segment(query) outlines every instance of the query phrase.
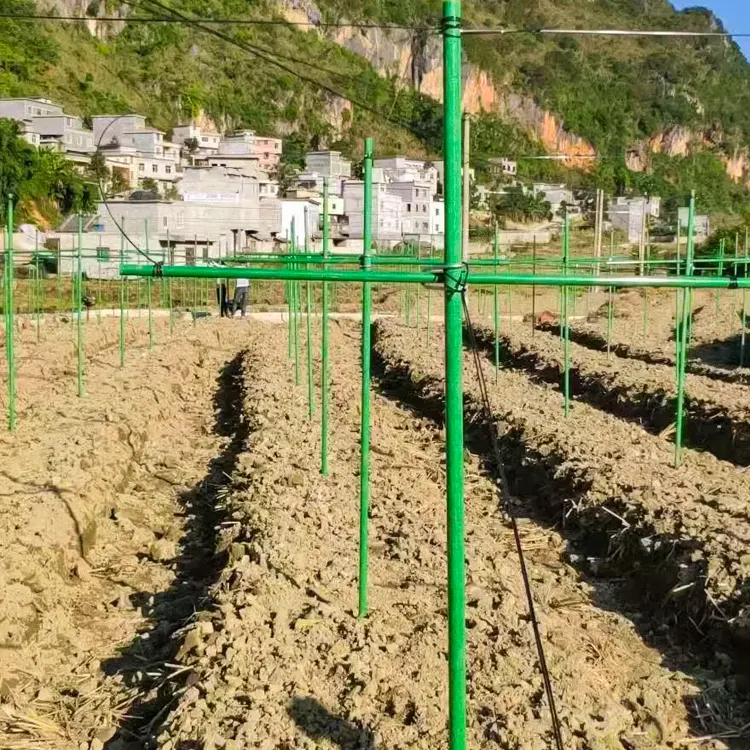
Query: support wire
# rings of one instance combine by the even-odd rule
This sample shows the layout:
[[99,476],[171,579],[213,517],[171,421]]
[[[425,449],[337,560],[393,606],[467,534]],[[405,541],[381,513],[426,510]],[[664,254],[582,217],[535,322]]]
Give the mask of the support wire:
[[564,750],[563,738],[549,671],[535,608],[532,590],[517,520],[512,510],[510,501],[511,497],[510,488],[500,450],[496,426],[492,414],[487,384],[481,362],[481,357],[473,327],[464,285],[462,292],[462,301],[469,341],[477,373],[483,406],[490,434],[497,474],[497,485],[503,509],[509,518],[512,528],[522,576],[540,667],[550,710],[553,733],[557,750]]

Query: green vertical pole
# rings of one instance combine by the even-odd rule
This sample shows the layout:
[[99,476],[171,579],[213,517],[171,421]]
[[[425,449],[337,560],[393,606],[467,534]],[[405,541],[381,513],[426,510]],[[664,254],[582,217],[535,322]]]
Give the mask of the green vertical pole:
[[427,327],[426,325],[427,342],[429,345],[431,338],[431,328],[432,306],[432,289],[428,286],[427,295]]
[[[740,368],[744,367],[746,340],[747,297],[747,290],[743,288],[742,299],[742,324],[741,339],[740,360],[739,364]],[[746,228],[745,235],[745,244],[744,253],[745,261],[743,273],[743,277],[747,277],[748,273],[748,258],[750,254],[750,230]]]
[[82,217],[78,213],[78,240],[77,263],[77,280],[76,299],[77,321],[77,358],[78,362],[77,375],[77,386],[78,397],[83,397],[84,354],[83,349],[82,310],[82,281],[83,277],[82,264]]
[[448,572],[448,610],[449,716],[450,750],[466,750],[466,647],[465,612],[464,465],[462,350],[462,160],[461,84],[462,66],[461,17],[460,0],[446,0],[443,5],[444,79],[444,139],[446,216],[445,251],[445,391]]
[[[312,310],[312,285],[310,281],[306,281],[306,335],[307,357],[308,393],[309,419],[313,419],[315,406],[314,381],[313,356],[312,341],[312,324],[311,320]],[[305,254],[309,253],[309,220],[307,207],[305,209],[304,246]]]
[[[495,376],[497,384],[499,377],[500,350],[499,337],[499,288],[496,283],[493,287],[493,294],[494,334]],[[496,224],[495,226],[493,247],[494,255],[494,273],[497,274],[498,270],[499,244],[498,229]]]
[[[677,368],[677,406],[675,444],[675,465],[679,467],[682,459],[684,412],[685,372],[687,355],[688,329],[688,320],[692,312],[691,289],[685,289],[682,306],[682,323],[678,333],[680,342],[676,364]],[[685,273],[688,277],[693,275],[695,198],[695,191],[693,191],[690,200],[688,227],[686,265]]]
[[[611,345],[613,325],[614,305],[614,288],[609,286],[608,291],[607,344],[607,358],[611,359]],[[614,254],[614,230],[612,230],[610,237],[610,249],[609,260],[611,260]]]
[[[564,413],[567,418],[570,414],[570,332],[569,309],[569,287],[563,287],[562,305],[563,309],[564,365]],[[564,218],[563,241],[563,275],[568,275],[570,255],[570,220],[566,209]]]
[[40,330],[42,306],[42,296],[43,288],[41,283],[40,270],[39,245],[38,242],[38,229],[35,233],[35,257],[36,261],[35,266],[35,303],[36,321],[37,343],[40,343]]
[[[417,285],[416,290],[416,325],[418,331],[421,327],[421,285]],[[416,249],[416,258],[419,259],[421,247],[421,243],[418,243]]]
[[99,238],[99,250],[97,253],[97,296],[96,300],[97,310],[97,323],[101,325],[101,310],[103,302],[102,297],[101,263],[101,235]]
[[[644,287],[643,294],[643,306],[642,329],[644,340],[647,336],[648,332],[649,300],[648,289]],[[648,263],[650,256],[649,244],[647,243],[645,247],[645,258],[647,262],[645,265],[643,272],[645,275],[649,275],[650,263]]]
[[[172,288],[172,280],[171,277],[167,279],[167,290],[169,314],[169,321],[170,335],[173,335],[174,331],[173,299]],[[169,264],[174,265],[174,259],[171,244],[171,239],[169,229],[167,232],[167,260]],[[194,304],[193,319],[194,326],[196,321],[195,308],[198,306]],[[194,260],[195,258],[195,248],[194,250]]]
[[[299,327],[299,317],[298,313],[299,305],[299,286],[297,281],[290,282],[291,298],[291,306],[290,310],[293,317],[292,324],[292,331],[294,343],[294,361],[295,385],[300,386]],[[297,254],[296,223],[292,218],[291,229],[291,248],[292,254]],[[296,264],[292,264],[292,268],[296,268]]]
[[[125,333],[125,304],[126,282],[126,277],[120,276],[120,292],[119,296],[120,304],[119,329],[119,345],[120,367],[124,367],[125,361],[126,346]],[[124,234],[121,234],[120,243],[120,265],[122,266],[124,262],[124,249],[125,239]],[[122,222],[125,221],[123,216]]]
[[[328,281],[322,281],[322,315],[321,319],[322,333],[322,356],[321,360],[322,380],[321,403],[321,472],[322,476],[328,476],[328,422],[329,400],[329,331],[328,308]],[[323,256],[327,259],[329,252],[329,193],[328,178],[324,182],[323,209]]]
[[[147,302],[148,308],[148,325],[149,349],[153,349],[154,340],[153,327],[152,291],[152,279],[150,276],[146,281]],[[149,224],[148,219],[145,219],[145,250],[148,255],[149,252]]]
[[[367,615],[368,607],[367,591],[368,585],[368,532],[370,465],[370,420],[371,398],[370,384],[371,372],[371,323],[372,303],[371,284],[364,281],[362,289],[362,319],[361,360],[362,368],[361,401],[360,491],[359,583],[359,617],[363,618]],[[372,197],[373,139],[369,138],[365,140],[364,169],[364,211],[363,252],[362,267],[366,270],[371,269],[372,231]]]
[[[726,247],[726,241],[723,237],[720,241],[719,253],[718,276],[722,278],[724,271],[724,263]],[[720,291],[717,287],[716,292],[716,313],[718,317],[720,310]]]
[[8,375],[8,426],[11,433],[16,427],[16,378],[15,345],[14,296],[14,249],[13,244],[14,222],[14,212],[13,195],[8,195],[7,220],[6,265],[4,277],[5,285],[4,303],[5,309],[5,322],[6,348]]
[[[532,337],[535,337],[536,323],[536,285],[532,285],[532,306],[531,327]],[[532,249],[532,273],[536,276],[537,251],[536,240],[536,235],[534,235]]]
[[60,314],[62,306],[62,249],[60,244],[57,250],[57,262],[56,285],[56,314]]

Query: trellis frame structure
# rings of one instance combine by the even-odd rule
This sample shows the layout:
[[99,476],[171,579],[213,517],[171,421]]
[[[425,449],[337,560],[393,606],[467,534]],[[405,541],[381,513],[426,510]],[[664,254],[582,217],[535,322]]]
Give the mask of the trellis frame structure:
[[[279,280],[362,283],[365,296],[370,283],[391,283],[442,284],[444,290],[445,356],[446,495],[448,539],[449,726],[451,750],[466,750],[466,668],[464,532],[463,399],[462,365],[463,353],[462,328],[462,297],[468,282],[486,285],[554,286],[566,290],[573,287],[694,289],[699,288],[750,288],[750,279],[677,277],[667,278],[636,276],[624,277],[554,274],[476,274],[462,263],[461,212],[461,0],[448,0],[443,4],[445,197],[446,207],[445,251],[443,265],[411,272],[372,269],[368,256],[371,249],[371,225],[368,232],[360,270],[337,270],[332,267],[295,269],[268,269],[243,267],[205,268],[162,266],[123,266],[122,274],[126,276],[245,278],[252,280]],[[369,368],[369,348],[363,346],[363,373]],[[363,378],[363,399],[369,399],[369,381]],[[360,541],[366,545],[366,515],[363,511],[365,531],[360,530]],[[369,429],[369,417],[363,407],[363,431]],[[366,607],[360,598],[360,614],[364,614]],[[363,325],[369,332],[369,322],[364,314]],[[685,358],[681,356],[678,366],[684,368]],[[327,242],[324,242],[324,259],[327,259]],[[371,220],[371,206],[365,215]],[[311,256],[306,262],[316,262]]]

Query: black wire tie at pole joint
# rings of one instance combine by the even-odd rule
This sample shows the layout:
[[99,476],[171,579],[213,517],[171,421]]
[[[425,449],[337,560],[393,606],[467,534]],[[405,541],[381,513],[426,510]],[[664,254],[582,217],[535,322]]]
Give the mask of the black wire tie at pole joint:
[[154,278],[163,278],[164,261],[154,263],[153,270],[152,274]]
[[468,287],[469,268],[467,263],[464,262],[459,264],[447,265],[430,269],[436,273],[436,281],[444,284],[445,288],[452,294],[460,293],[463,297]]
[[728,289],[733,290],[735,290],[739,288],[738,281],[738,277],[736,276],[732,276],[729,280],[729,284]]

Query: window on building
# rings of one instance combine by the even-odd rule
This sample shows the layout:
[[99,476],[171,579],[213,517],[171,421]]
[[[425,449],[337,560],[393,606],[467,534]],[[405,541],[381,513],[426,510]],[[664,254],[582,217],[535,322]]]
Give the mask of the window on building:
[[411,213],[411,205],[409,202],[407,205],[407,212]]
[[165,167],[165,171],[167,174],[171,174],[172,173],[172,169],[171,165],[166,165]]
[[168,219],[165,215],[163,218],[163,226],[166,227],[168,226]]
[[205,143],[209,141],[208,137],[204,136],[202,137],[201,138],[201,142]]
[[152,167],[152,172],[154,173],[158,173],[158,166],[157,164],[153,164]]
[[139,163],[138,168],[139,172],[144,172],[145,170],[145,164],[141,163]]
[[439,233],[440,232],[440,228],[439,224],[435,224],[435,233]]
[[438,216],[440,215],[440,211],[439,207],[436,207],[435,210],[435,215]]

